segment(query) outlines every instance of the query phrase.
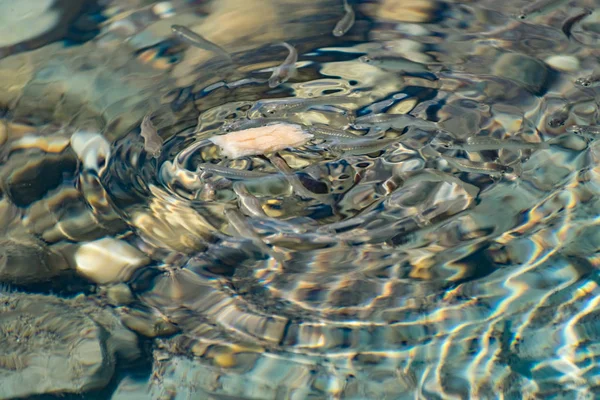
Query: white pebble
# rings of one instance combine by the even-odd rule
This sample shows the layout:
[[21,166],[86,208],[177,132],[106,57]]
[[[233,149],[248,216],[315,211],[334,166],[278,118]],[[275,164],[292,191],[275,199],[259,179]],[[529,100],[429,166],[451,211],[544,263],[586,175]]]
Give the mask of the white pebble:
[[572,56],[564,55],[554,55],[545,59],[545,63],[556,70],[568,72],[574,72],[580,70],[580,65],[579,61],[576,57]]
[[223,154],[232,159],[247,156],[264,154],[278,151],[286,148],[290,148],[300,146],[307,142],[313,136],[305,132],[297,125],[279,123],[271,125],[243,130],[229,133],[225,135],[216,136],[209,139],[213,143],[220,147]]
[[104,170],[108,164],[111,152],[110,149],[110,145],[106,139],[99,133],[80,130],[72,134],[70,141],[71,146],[74,151],[86,170],[92,170],[96,172],[100,175]]
[[82,245],[78,248],[74,255],[74,260],[77,273],[90,280],[98,284],[102,284],[122,282],[128,280],[136,269],[149,263],[148,257],[134,247],[123,241],[116,239],[107,237],[93,242],[89,242]]

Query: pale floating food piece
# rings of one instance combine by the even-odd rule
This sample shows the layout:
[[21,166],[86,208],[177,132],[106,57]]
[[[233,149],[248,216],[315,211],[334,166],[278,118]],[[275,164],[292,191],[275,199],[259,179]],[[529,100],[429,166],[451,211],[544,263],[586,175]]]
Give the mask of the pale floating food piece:
[[63,300],[49,296],[13,293],[0,294],[0,343],[2,343],[0,355],[0,398],[28,398],[35,395],[69,393],[80,393],[90,390],[103,388],[110,380],[114,372],[115,362],[113,354],[107,350],[104,339],[108,334],[92,318]]
[[278,151],[288,148],[298,147],[306,143],[313,135],[304,132],[299,125],[278,123],[271,125],[234,132],[223,135],[210,138],[210,141],[221,148],[222,153],[229,158],[233,159],[246,156],[261,155]]
[[138,268],[148,264],[149,260],[144,254],[126,242],[112,238],[107,237],[93,242],[89,242],[82,245],[76,250],[73,256],[74,263],[77,273],[99,284],[113,283],[122,282],[128,280],[133,272]]
[[108,164],[111,154],[110,145],[104,137],[98,133],[80,130],[71,135],[70,143],[72,148],[85,169],[94,171],[99,174],[103,172]]

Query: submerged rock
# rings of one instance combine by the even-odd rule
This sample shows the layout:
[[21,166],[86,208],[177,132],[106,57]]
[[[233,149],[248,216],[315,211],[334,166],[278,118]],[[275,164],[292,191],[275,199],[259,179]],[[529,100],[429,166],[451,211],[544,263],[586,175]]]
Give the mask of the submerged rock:
[[115,365],[113,354],[107,351],[104,339],[105,331],[88,316],[69,306],[61,300],[49,296],[6,293],[1,295],[0,310],[0,364],[0,398],[4,399],[54,393],[80,393],[89,390],[101,388],[108,383],[113,373]]
[[61,256],[53,251],[41,241],[31,236],[20,235],[16,237],[6,237],[0,240],[0,283],[19,284],[26,284],[46,281],[58,275],[62,270],[66,269],[66,264]]
[[548,71],[544,63],[534,58],[523,54],[513,53],[506,53],[499,57],[492,69],[493,74],[512,80],[524,86],[533,93],[539,92],[544,86],[548,78]]
[[126,242],[108,237],[96,241],[83,244],[74,252],[73,261],[77,273],[99,284],[122,282],[128,280],[132,273],[138,268],[147,264],[150,260],[144,254]]
[[0,399],[49,394],[82,393],[90,390],[101,389],[109,382],[112,377],[117,359],[129,362],[139,358],[140,354],[136,335],[124,327],[118,318],[109,309],[101,308],[87,297],[83,296],[68,300],[51,296],[4,292],[0,296],[0,380]]
[[136,334],[128,329],[121,321],[121,319],[109,308],[85,296],[81,295],[72,300],[71,305],[90,317],[109,334],[105,338],[106,347],[109,353],[116,355],[119,360],[125,362],[131,362],[137,360],[141,354]]

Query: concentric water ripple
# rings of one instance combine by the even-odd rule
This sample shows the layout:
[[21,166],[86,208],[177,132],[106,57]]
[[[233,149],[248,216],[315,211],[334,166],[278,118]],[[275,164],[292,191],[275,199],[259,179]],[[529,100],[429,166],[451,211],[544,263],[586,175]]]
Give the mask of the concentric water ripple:
[[[596,398],[600,383],[597,367],[600,229],[597,224],[600,171],[598,167],[597,37],[598,14],[593,1],[517,2],[355,1],[320,0],[309,5],[289,1],[226,1],[220,3],[175,1],[150,4],[106,2],[57,16],[75,19],[61,43],[23,37],[22,46],[2,45],[0,100],[5,111],[0,132],[0,211],[3,235],[0,262],[1,299],[0,334],[11,346],[0,354],[0,397],[79,393],[102,398],[285,399],[397,399]],[[303,131],[307,140],[274,151],[231,157],[215,137],[276,124]],[[230,53],[232,64],[174,37],[170,25],[188,26]],[[297,75],[271,89],[266,80],[286,56],[281,40],[298,49]],[[70,359],[69,369],[25,385],[35,368]],[[333,36],[332,29],[350,8],[357,16],[345,36]],[[161,151],[149,148],[143,120],[156,127]],[[60,352],[79,352],[72,359]],[[81,333],[70,325],[82,322]]]

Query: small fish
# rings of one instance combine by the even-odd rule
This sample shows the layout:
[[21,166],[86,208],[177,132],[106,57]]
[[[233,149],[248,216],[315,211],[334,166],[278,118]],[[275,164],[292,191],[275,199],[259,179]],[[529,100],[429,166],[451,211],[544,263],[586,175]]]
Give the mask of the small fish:
[[594,125],[587,126],[583,125],[573,125],[566,128],[567,133],[573,134],[581,136],[592,137],[592,138],[596,135],[600,135],[600,126]]
[[283,174],[290,185],[297,194],[304,197],[314,199],[320,201],[325,204],[332,204],[332,201],[329,196],[315,193],[307,189],[302,183],[299,178],[289,166],[285,160],[281,156],[276,153],[268,157],[274,167],[282,174]]
[[488,175],[495,178],[500,178],[506,173],[511,172],[511,168],[494,162],[475,162],[467,160],[449,157],[440,153],[440,157],[448,162],[453,167],[464,172]]
[[141,131],[141,135],[144,140],[144,150],[154,158],[157,158],[161,153],[162,146],[163,140],[159,135],[156,128],[151,121],[151,114],[146,114],[143,119],[140,127]]
[[281,84],[286,82],[295,75],[296,71],[295,65],[298,60],[298,54],[295,48],[286,42],[282,42],[277,44],[286,48],[289,50],[289,54],[281,65],[275,68],[271,76],[268,81],[269,88],[275,88]]
[[442,147],[446,149],[470,151],[500,150],[502,149],[513,150],[536,149],[545,149],[549,148],[549,144],[544,142],[538,143],[531,143],[512,140],[504,141],[488,137],[469,137],[463,142],[437,138],[431,141],[431,145]]
[[262,207],[261,203],[255,196],[250,193],[245,185],[241,182],[235,182],[233,185],[233,190],[238,197],[239,206],[242,211],[251,216],[262,218],[268,218]]
[[360,62],[375,66],[384,70],[396,72],[427,72],[428,70],[426,65],[411,61],[401,56],[385,54],[371,54],[369,55],[365,55],[358,58]]
[[235,180],[252,179],[259,179],[274,175],[272,174],[255,171],[237,169],[225,167],[213,164],[206,163],[202,163],[197,166],[197,172],[208,172],[225,177],[226,178]]
[[174,161],[177,166],[180,166],[186,163],[189,157],[190,157],[197,151],[203,147],[213,145],[213,143],[208,139],[201,139],[191,144],[186,147],[179,153],[177,155]]
[[323,124],[315,124],[308,126],[306,126],[306,130],[310,133],[315,137],[323,139],[338,139],[342,138],[349,139],[356,139],[360,137],[360,136],[353,134],[341,129],[333,128]]
[[572,106],[568,105],[556,111],[549,117],[548,121],[548,125],[553,128],[557,128],[564,125],[567,120],[568,120],[571,107]]
[[239,119],[231,121],[224,122],[221,128],[222,131],[229,132],[247,129],[270,125],[269,124],[273,123],[281,123],[290,122],[286,119],[274,118],[256,118],[254,119]]
[[585,10],[568,18],[563,22],[562,26],[562,30],[565,35],[566,35],[568,39],[571,35],[571,31],[574,25],[586,17],[592,14],[592,11],[589,9],[585,9]]
[[233,63],[231,55],[225,50],[219,46],[209,41],[200,35],[194,32],[188,28],[181,25],[172,25],[171,28],[174,33],[182,40],[193,46],[206,50],[210,51],[222,57],[228,61],[228,62]]
[[296,113],[303,112],[317,106],[347,104],[354,104],[357,99],[344,96],[321,96],[323,97],[309,98],[292,98],[276,99],[260,100],[255,103],[248,112],[248,116],[252,117],[257,114],[264,116],[274,117],[275,116],[282,116],[288,113]]
[[353,127],[357,129],[365,129],[376,126],[382,129],[387,129],[393,127],[397,129],[406,127],[407,126],[412,126],[423,129],[438,129],[437,123],[421,119],[408,114],[390,114],[383,113],[379,114],[370,114],[356,118]]
[[355,15],[354,11],[350,5],[348,4],[347,0],[343,0],[343,4],[345,12],[345,14],[337,23],[334,28],[332,32],[333,36],[337,37],[341,37],[351,29],[355,21]]
[[265,243],[248,222],[243,214],[241,214],[238,210],[225,208],[224,214],[229,223],[242,238],[250,239],[260,250],[281,262],[283,261],[283,255],[274,251]]
[[534,14],[542,13],[549,10],[551,8],[558,5],[567,0],[538,0],[522,8],[517,16],[518,19],[524,20],[530,17]]
[[590,75],[579,78],[574,81],[575,85],[582,87],[588,88],[592,88],[600,86],[600,74],[599,72],[595,72],[591,74]]
[[353,141],[340,142],[330,146],[329,149],[337,153],[342,153],[346,156],[353,155],[362,155],[371,153],[381,150],[389,145],[398,141],[398,139],[384,139],[380,140],[374,139],[357,139]]

